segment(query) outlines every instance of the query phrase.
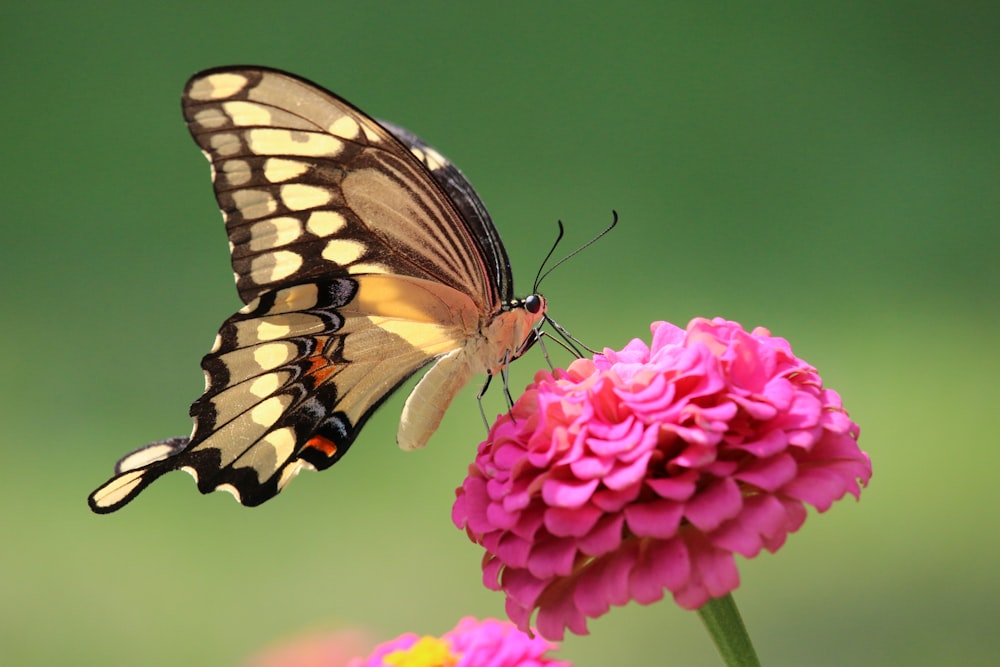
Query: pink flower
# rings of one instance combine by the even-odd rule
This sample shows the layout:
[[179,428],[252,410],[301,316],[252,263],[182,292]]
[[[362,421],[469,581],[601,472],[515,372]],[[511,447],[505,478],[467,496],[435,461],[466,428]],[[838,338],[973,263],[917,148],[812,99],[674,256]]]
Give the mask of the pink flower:
[[354,659],[347,667],[570,667],[571,663],[552,659],[545,655],[554,646],[540,637],[529,637],[509,623],[490,619],[481,621],[468,617],[461,620],[454,629],[439,638],[429,636],[419,637],[414,634],[406,634],[379,646],[365,659]]
[[345,629],[328,633],[310,633],[270,648],[253,657],[245,663],[243,667],[345,667],[349,660],[370,648],[374,643],[365,632],[355,629]]
[[505,591],[507,615],[525,631],[536,609],[538,632],[551,639],[562,639],[565,630],[585,635],[587,621],[631,600],[646,604],[659,600],[668,589],[682,608],[694,609],[737,588],[739,581],[734,554],[753,558],[763,548],[774,553],[806,519],[806,502],[823,512],[848,492],[857,498],[872,474],[869,457],[857,447],[858,426],[850,420],[837,393],[824,387],[815,369],[793,355],[788,342],[760,328],[748,333],[738,324],[720,319],[693,319],[686,331],[665,322],[653,323],[651,347],[636,338],[622,349],[574,361],[566,371],[540,372],[510,412],[497,420],[457,494],[452,520],[487,551],[482,562],[486,587]]

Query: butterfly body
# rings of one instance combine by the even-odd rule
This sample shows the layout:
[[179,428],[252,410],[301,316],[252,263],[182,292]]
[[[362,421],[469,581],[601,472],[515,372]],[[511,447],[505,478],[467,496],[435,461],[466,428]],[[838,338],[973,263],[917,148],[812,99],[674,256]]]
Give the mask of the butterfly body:
[[190,408],[195,424],[191,438],[172,438],[140,449],[119,461],[115,476],[90,496],[91,509],[103,513],[118,510],[163,473],[182,468],[195,475],[200,491],[228,490],[244,505],[256,505],[276,495],[301,469],[325,469],[341,458],[375,409],[407,378],[432,363],[405,403],[397,439],[404,449],[424,446],[453,398],[475,373],[498,374],[533,343],[546,308],[539,295],[514,299],[509,261],[492,221],[466,178],[434,149],[401,128],[379,124],[340,98],[296,76],[260,68],[224,68],[195,75],[184,90],[183,108],[191,133],[211,163],[216,196],[226,224],[238,292],[246,305],[223,323],[212,350],[202,361],[206,391]]

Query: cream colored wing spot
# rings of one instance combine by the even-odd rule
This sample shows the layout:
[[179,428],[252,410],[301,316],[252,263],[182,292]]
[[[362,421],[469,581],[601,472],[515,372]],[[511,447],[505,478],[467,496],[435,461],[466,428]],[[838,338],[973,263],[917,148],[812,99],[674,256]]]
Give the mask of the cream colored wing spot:
[[266,341],[279,339],[287,337],[291,332],[291,327],[287,324],[277,324],[272,322],[264,321],[257,324],[256,330],[256,339],[262,341]]
[[271,395],[282,383],[283,379],[280,373],[270,373],[259,376],[253,380],[248,388],[250,393],[258,398],[264,398]]
[[362,262],[351,264],[348,268],[348,273],[352,275],[377,274],[389,274],[394,272],[392,268],[380,263],[372,262]]
[[264,128],[258,128],[247,131],[247,141],[253,152],[259,155],[297,155],[309,157],[335,157],[343,150],[343,142],[336,137],[326,134],[293,130]]
[[217,352],[221,348],[222,338],[220,334],[216,334],[210,352],[213,353]]
[[263,401],[250,410],[248,414],[251,421],[260,426],[269,427],[275,423],[281,416],[292,400],[292,396],[288,394],[282,394],[284,395],[274,396]]
[[304,460],[297,460],[285,467],[278,481],[278,490],[284,489],[287,484],[303,470],[308,470],[315,471],[316,467]]
[[231,97],[241,91],[247,85],[248,80],[245,76],[234,73],[219,73],[204,77],[194,82],[188,92],[189,97],[195,100],[204,101],[221,99]]
[[342,266],[350,264],[363,256],[366,250],[366,246],[362,242],[349,239],[332,239],[326,245],[322,253],[322,257],[328,261],[333,262]]
[[315,283],[308,283],[281,290],[276,293],[272,307],[268,312],[272,315],[307,310],[315,307],[319,297],[319,289]]
[[241,314],[248,314],[253,312],[259,307],[260,301],[260,297],[254,299],[248,303],[237,312]]
[[431,161],[433,163],[440,167],[445,166],[449,164],[448,160],[433,148],[431,147],[425,147],[425,153]]
[[207,108],[199,111],[194,115],[193,120],[202,128],[208,130],[215,130],[231,124],[230,118],[217,108]]
[[145,466],[157,461],[163,460],[176,453],[178,448],[166,443],[160,443],[147,446],[129,454],[121,459],[117,464],[118,472],[128,472]]
[[310,166],[308,163],[299,161],[279,158],[269,158],[264,164],[263,170],[265,178],[272,183],[278,183],[290,180],[300,176],[307,172]]
[[310,214],[306,224],[306,229],[311,233],[319,237],[324,237],[332,235],[344,229],[347,225],[347,220],[342,214],[336,211],[324,210],[320,211],[315,211]]
[[219,485],[215,487],[214,491],[222,491],[231,494],[236,500],[238,502],[242,503],[241,497],[240,493],[236,487],[229,483],[225,483]]
[[438,170],[449,164],[449,163],[442,155],[432,148],[428,147],[420,148],[414,147],[410,150],[416,158],[427,165],[433,170]]
[[234,187],[244,185],[251,180],[252,174],[250,166],[246,161],[238,159],[230,159],[221,163],[222,177],[226,180],[226,185]]
[[114,505],[128,496],[142,481],[145,475],[145,471],[141,470],[137,470],[121,475],[99,490],[100,495],[95,497],[95,504],[99,507],[109,507]]
[[[271,449],[267,468],[263,469],[256,467],[264,463],[259,455],[254,455],[247,465],[254,467],[260,480],[268,478],[293,454],[296,442],[295,433],[293,427],[284,427],[267,434],[260,442],[258,446],[267,446]],[[241,466],[240,458],[233,465]],[[251,450],[250,454],[257,454]]]
[[[238,135],[231,133],[220,133],[210,137],[209,142],[210,148],[220,157],[227,157],[238,154],[242,149],[242,145]],[[208,153],[209,161],[213,159],[212,155]]]
[[253,224],[250,230],[250,240],[248,246],[251,252],[260,252],[289,244],[299,239],[303,233],[301,220],[291,217],[277,217]]
[[355,139],[360,133],[360,125],[353,118],[345,115],[333,122],[328,128],[328,132],[338,137],[349,140]]
[[287,208],[297,211],[321,207],[329,203],[333,197],[332,193],[328,188],[302,184],[289,184],[281,187],[281,199]]
[[291,251],[277,251],[256,257],[251,261],[250,274],[250,279],[257,284],[265,284],[279,281],[295,273],[302,266],[303,262],[301,255]]
[[324,328],[324,322],[318,317],[303,313],[291,313],[282,315],[271,316],[263,320],[237,324],[238,336],[242,341],[246,326],[254,326],[253,335],[247,338],[250,342],[275,340],[287,337],[291,334],[302,335],[321,332]]
[[233,191],[231,195],[234,203],[244,218],[248,220],[260,218],[274,213],[277,209],[277,203],[270,193],[265,190],[243,189]]
[[235,125],[242,126],[252,126],[269,125],[272,121],[272,117],[267,108],[255,103],[243,101],[230,101],[222,104],[222,108],[230,117]]
[[362,126],[365,136],[368,142],[372,144],[376,144],[381,143],[382,139],[375,131],[367,126]]
[[253,360],[261,370],[266,371],[272,370],[281,366],[287,363],[296,357],[297,353],[297,347],[292,343],[283,341],[270,343],[257,346],[253,351]]

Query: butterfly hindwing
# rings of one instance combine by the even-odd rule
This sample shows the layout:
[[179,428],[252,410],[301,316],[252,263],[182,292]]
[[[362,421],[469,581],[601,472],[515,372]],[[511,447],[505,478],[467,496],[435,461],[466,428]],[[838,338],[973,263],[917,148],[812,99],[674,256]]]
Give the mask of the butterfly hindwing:
[[427,364],[438,361],[406,402],[398,439],[402,447],[421,447],[435,430],[449,401],[474,372],[492,373],[527,348],[545,309],[539,296],[531,313],[513,297],[509,262],[497,232],[477,194],[455,166],[416,136],[391,124],[387,129],[338,97],[298,77],[263,68],[223,68],[195,75],[184,90],[183,111],[192,135],[211,163],[214,190],[227,227],[238,293],[246,305],[223,323],[211,352],[202,361],[207,387],[190,411],[195,423],[191,438],[174,438],[149,445],[121,459],[115,476],[90,496],[92,510],[103,513],[118,510],[163,473],[182,468],[195,475],[200,491],[229,490],[243,505],[257,505],[276,495],[301,469],[326,469],[344,455],[373,411],[404,381]]
[[325,469],[342,457],[369,416],[401,382],[435,358],[459,348],[468,331],[441,324],[447,316],[439,310],[444,299],[471,314],[476,310],[471,301],[452,289],[419,279],[373,275],[295,286],[262,296],[228,320],[221,329],[217,346],[202,362],[206,375],[206,393],[191,407],[196,426],[187,455],[203,492],[228,483],[244,504],[255,504],[272,496],[302,468]]

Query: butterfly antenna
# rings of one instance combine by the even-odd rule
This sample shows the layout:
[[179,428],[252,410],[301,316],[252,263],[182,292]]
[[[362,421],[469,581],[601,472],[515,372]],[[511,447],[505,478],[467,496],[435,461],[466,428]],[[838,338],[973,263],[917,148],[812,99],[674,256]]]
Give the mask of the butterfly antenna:
[[545,265],[551,257],[554,252],[556,247],[563,236],[564,231],[562,222],[558,220],[559,233],[555,242],[539,269],[532,292],[537,293],[540,283],[554,270],[568,260],[593,244],[613,229],[618,223],[619,218],[617,212],[613,210],[613,221],[608,227],[588,241],[558,261],[553,265],[543,272]]
[[535,279],[532,291],[533,293],[537,293],[538,287],[543,277],[542,273],[546,265],[551,258],[564,235],[564,226],[561,220],[557,220],[558,230],[557,238],[555,240],[549,251],[540,265]]

